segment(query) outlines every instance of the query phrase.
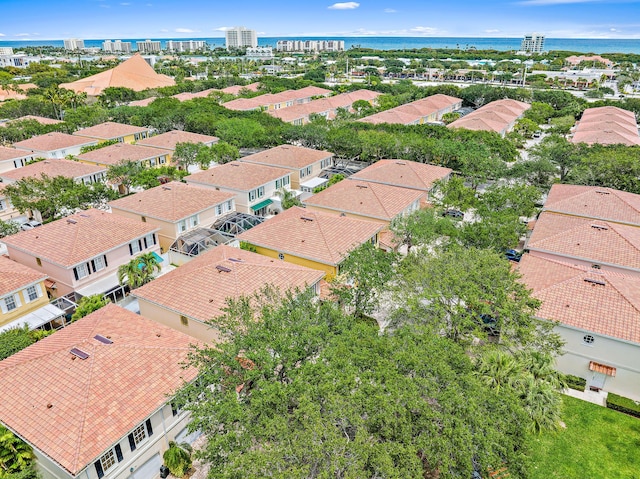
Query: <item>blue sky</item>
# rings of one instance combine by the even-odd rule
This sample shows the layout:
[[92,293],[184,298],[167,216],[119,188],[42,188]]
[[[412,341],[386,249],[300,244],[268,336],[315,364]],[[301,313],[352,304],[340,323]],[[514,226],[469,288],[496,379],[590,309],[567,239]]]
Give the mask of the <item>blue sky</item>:
[[501,37],[521,37],[524,33],[538,32],[553,38],[640,38],[640,0],[364,0],[336,3],[329,1],[307,0],[243,0],[239,1],[199,0],[0,0],[0,40],[60,39],[74,37],[87,39],[118,38],[197,38],[224,37],[224,28],[241,25],[257,30],[262,37],[299,36],[439,36]]

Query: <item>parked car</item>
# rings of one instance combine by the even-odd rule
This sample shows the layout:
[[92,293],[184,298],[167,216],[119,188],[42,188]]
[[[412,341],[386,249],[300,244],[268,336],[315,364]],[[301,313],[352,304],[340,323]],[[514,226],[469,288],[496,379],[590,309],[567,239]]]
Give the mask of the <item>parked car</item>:
[[455,209],[447,209],[442,212],[442,216],[448,216],[454,218],[463,218],[464,214],[460,211]]
[[25,231],[33,229],[37,227],[42,226],[42,223],[36,220],[30,220],[25,223],[21,224],[21,229]]
[[508,249],[506,250],[505,251],[505,257],[510,261],[519,262],[521,258],[523,252],[519,252],[513,249]]

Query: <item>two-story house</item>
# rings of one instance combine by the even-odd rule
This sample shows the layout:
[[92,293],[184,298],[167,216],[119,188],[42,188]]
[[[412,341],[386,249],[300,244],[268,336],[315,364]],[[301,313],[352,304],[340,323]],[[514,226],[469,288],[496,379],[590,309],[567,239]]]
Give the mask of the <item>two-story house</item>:
[[82,147],[98,145],[98,140],[76,136],[58,132],[53,132],[33,137],[13,144],[14,148],[31,153],[31,157],[40,157],[54,159],[65,158],[70,155],[75,156],[80,154]]
[[283,293],[290,290],[311,288],[319,295],[319,282],[324,276],[325,272],[281,261],[275,261],[271,258],[235,247],[220,245],[198,256],[194,259],[141,287],[136,289],[132,293],[138,300],[141,315],[206,342],[217,341],[221,339],[218,331],[210,326],[209,320],[222,314],[228,299],[254,295],[268,285],[273,286]]
[[171,161],[171,159],[178,143],[189,143],[202,144],[206,146],[211,146],[219,141],[218,137],[178,130],[174,130],[150,137],[138,141],[137,145],[152,147],[162,150],[167,154],[168,161]]
[[172,396],[182,385],[195,379],[198,370],[183,367],[193,344],[198,343],[191,337],[115,305],[109,304],[104,307],[0,362],[0,389],[8,400],[0,401],[0,422],[33,448],[36,459],[36,466],[44,479],[146,479],[158,477],[164,451],[168,449],[168,442],[190,440],[186,427],[190,414],[171,405]]
[[97,140],[101,143],[107,141],[117,141],[120,143],[127,143],[131,144],[135,142],[149,137],[152,130],[148,127],[141,127],[113,122],[106,122],[94,126],[81,129],[73,133],[73,135]]
[[288,170],[280,168],[245,162],[234,161],[189,175],[184,179],[188,184],[216,189],[221,191],[233,193],[235,197],[236,211],[261,216],[267,215],[274,210],[273,203],[279,201],[276,191],[283,189],[290,189],[291,175]]
[[291,145],[282,145],[241,158],[239,161],[275,167],[285,169],[291,173],[291,188],[298,190],[301,188],[301,184],[317,177],[323,169],[333,165],[334,154],[330,152]]
[[0,146],[0,174],[11,170],[25,166],[27,162],[33,160],[34,155],[23,150],[22,150]]
[[170,182],[108,203],[114,214],[142,221],[160,228],[158,233],[161,250],[165,252],[180,235],[198,226],[210,227],[218,218],[231,212],[235,211],[235,194],[186,184],[179,182]]
[[102,166],[87,164],[76,161],[64,159],[59,159],[55,160],[42,160],[8,172],[0,173],[0,180],[4,183],[13,183],[26,178],[33,178],[40,179],[43,175],[51,178],[62,176],[66,178],[70,178],[79,183],[90,184],[104,181],[106,176],[106,168]]
[[311,210],[294,206],[263,223],[239,235],[237,239],[254,246],[257,253],[284,261],[323,271],[329,280],[339,273],[339,266],[352,250],[367,242],[378,245],[378,235],[384,227],[382,223],[367,221]]
[[7,183],[0,183],[0,220],[5,221],[11,221],[11,220],[20,222],[21,219],[25,220],[28,219],[27,216],[22,214],[14,207],[4,191]]
[[158,167],[167,164],[169,160],[167,152],[160,149],[125,143],[118,143],[78,155],[77,158],[80,162],[105,167],[113,166],[126,161],[131,161],[139,163],[145,167]]
[[7,248],[9,257],[17,262],[30,267],[49,276],[50,280],[54,283],[51,287],[53,296],[61,296],[76,292],[76,297],[97,294],[106,294],[120,287],[117,276],[117,270],[120,265],[127,263],[142,253],[152,252],[159,253],[159,247],[157,234],[160,228],[151,224],[95,209],[90,209],[52,222],[31,230],[21,232],[2,239]]

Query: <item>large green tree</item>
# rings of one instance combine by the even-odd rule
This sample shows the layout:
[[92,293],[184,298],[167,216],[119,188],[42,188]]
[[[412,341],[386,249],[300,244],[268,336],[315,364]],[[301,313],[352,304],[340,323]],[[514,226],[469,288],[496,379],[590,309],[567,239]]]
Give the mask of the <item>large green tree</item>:
[[418,328],[403,328],[381,335],[375,326],[346,317],[333,303],[314,301],[309,294],[287,294],[279,305],[269,293],[266,299],[247,298],[231,301],[224,315],[210,322],[226,336],[227,341],[200,349],[192,354],[192,362],[200,371],[199,380],[186,386],[177,397],[192,414],[191,428],[203,431],[209,441],[202,455],[211,465],[210,478],[272,477],[285,479],[390,477],[469,478],[474,468],[484,472],[507,466],[512,478],[524,477],[525,431],[526,417],[516,399],[508,393],[499,395],[475,376],[470,359],[458,345]]

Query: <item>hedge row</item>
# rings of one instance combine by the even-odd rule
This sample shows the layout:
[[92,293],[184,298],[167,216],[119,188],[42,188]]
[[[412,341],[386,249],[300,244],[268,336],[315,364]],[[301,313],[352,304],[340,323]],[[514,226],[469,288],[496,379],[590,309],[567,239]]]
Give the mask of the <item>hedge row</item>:
[[564,379],[567,387],[580,391],[584,390],[586,386],[586,379],[573,375],[567,374]]
[[633,416],[640,418],[640,403],[637,402],[628,398],[611,393],[609,393],[607,399],[607,407],[624,413]]

